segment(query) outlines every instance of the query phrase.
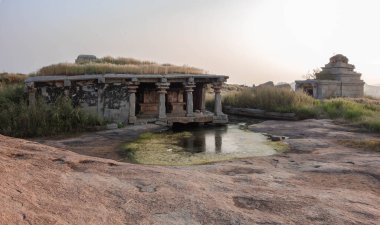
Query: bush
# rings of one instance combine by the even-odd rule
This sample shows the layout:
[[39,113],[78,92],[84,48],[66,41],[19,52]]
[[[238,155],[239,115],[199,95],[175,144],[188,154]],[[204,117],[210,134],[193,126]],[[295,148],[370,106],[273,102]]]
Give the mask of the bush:
[[64,97],[59,97],[55,103],[50,105],[46,104],[42,99],[37,99],[35,106],[28,106],[24,93],[24,87],[21,83],[14,85],[8,85],[0,88],[0,133],[6,135],[18,137],[25,137],[48,136],[71,132],[77,132],[86,130],[91,127],[103,124],[103,121],[96,116],[84,112],[78,108],[73,107],[71,100]]

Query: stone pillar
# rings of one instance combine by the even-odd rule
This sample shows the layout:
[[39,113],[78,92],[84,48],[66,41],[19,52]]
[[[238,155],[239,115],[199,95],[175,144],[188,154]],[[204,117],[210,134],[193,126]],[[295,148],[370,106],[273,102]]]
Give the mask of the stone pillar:
[[64,96],[67,98],[71,97],[69,96],[70,94],[71,81],[67,79],[65,79],[64,82]]
[[213,87],[215,95],[214,109],[214,113],[217,117],[218,116],[224,115],[222,111],[222,102],[221,93],[222,83],[214,83],[212,89]]
[[157,90],[158,94],[159,92],[159,97],[158,114],[158,118],[161,119],[166,119],[166,102],[165,96],[169,87],[170,83],[166,82],[166,79],[162,79],[161,82],[157,83],[156,82]]
[[37,88],[35,88],[35,86],[33,82],[32,83],[28,83],[27,85],[28,99],[29,103],[29,107],[34,107],[36,104],[36,98]]
[[128,87],[129,101],[129,113],[128,122],[132,124],[136,122],[137,118],[136,115],[136,94],[138,86],[138,83],[136,82],[132,82],[128,84],[127,89]]
[[187,83],[185,83],[186,99],[187,99],[186,104],[186,116],[189,117],[193,116],[194,115],[193,110],[193,93],[195,86],[194,79],[192,78],[191,77]]
[[28,96],[29,102],[29,106],[35,106],[36,102],[36,88],[32,88],[28,90],[29,94]]
[[204,113],[206,112],[206,84],[203,84],[202,89],[201,104],[201,112]]

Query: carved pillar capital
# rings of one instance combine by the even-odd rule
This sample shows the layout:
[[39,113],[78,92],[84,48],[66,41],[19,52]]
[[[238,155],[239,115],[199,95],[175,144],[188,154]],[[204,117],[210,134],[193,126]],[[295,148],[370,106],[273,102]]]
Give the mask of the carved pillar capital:
[[139,84],[133,83],[127,83],[127,92],[130,93],[136,93],[139,86],[137,85]]
[[156,85],[158,93],[166,94],[167,93],[167,89],[169,89],[170,83],[166,82],[160,82],[156,83]]
[[223,83],[217,82],[218,83],[213,83],[212,85],[212,89],[213,89],[215,93],[220,93],[223,85]]
[[184,86],[186,92],[193,92],[195,87],[196,87],[194,83],[185,83]]

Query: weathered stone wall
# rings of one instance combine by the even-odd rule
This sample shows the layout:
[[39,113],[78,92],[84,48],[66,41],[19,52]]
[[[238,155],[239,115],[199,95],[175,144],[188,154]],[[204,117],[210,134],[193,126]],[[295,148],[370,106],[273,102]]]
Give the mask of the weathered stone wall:
[[70,87],[64,87],[63,82],[41,83],[36,86],[38,95],[42,96],[43,100],[50,104],[55,102],[60,96],[65,96],[71,98],[74,106],[79,106],[85,111],[99,116],[110,121],[125,122],[128,120],[129,112],[129,100],[128,89],[125,84],[118,83],[102,84],[95,81],[73,81]]
[[42,97],[44,101],[48,103],[52,103],[56,101],[58,97],[64,95],[65,87],[63,86],[63,82],[50,82],[42,85],[42,84],[36,86],[37,90],[37,94]]
[[363,97],[364,93],[364,85],[359,85],[356,83],[346,83],[342,85],[342,94],[340,94],[344,97]]
[[335,97],[340,96],[340,83],[335,81],[319,81],[317,87],[317,98],[320,99]]
[[118,83],[120,84],[106,84],[102,94],[100,103],[103,107],[103,117],[113,121],[124,122],[128,120],[129,112],[129,98],[128,89],[126,85]]

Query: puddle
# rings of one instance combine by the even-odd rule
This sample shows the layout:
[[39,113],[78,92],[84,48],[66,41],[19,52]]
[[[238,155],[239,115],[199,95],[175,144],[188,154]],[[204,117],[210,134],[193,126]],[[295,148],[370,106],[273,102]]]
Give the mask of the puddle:
[[183,131],[167,131],[160,133],[144,133],[135,141],[125,144],[121,152],[122,157],[127,161],[141,164],[162,165],[188,165],[201,164],[238,158],[242,158],[254,156],[265,156],[274,154],[286,147],[281,143],[276,143],[275,145],[267,140],[267,137],[261,134],[242,129],[236,124],[225,126],[219,126],[201,127],[190,129]]

